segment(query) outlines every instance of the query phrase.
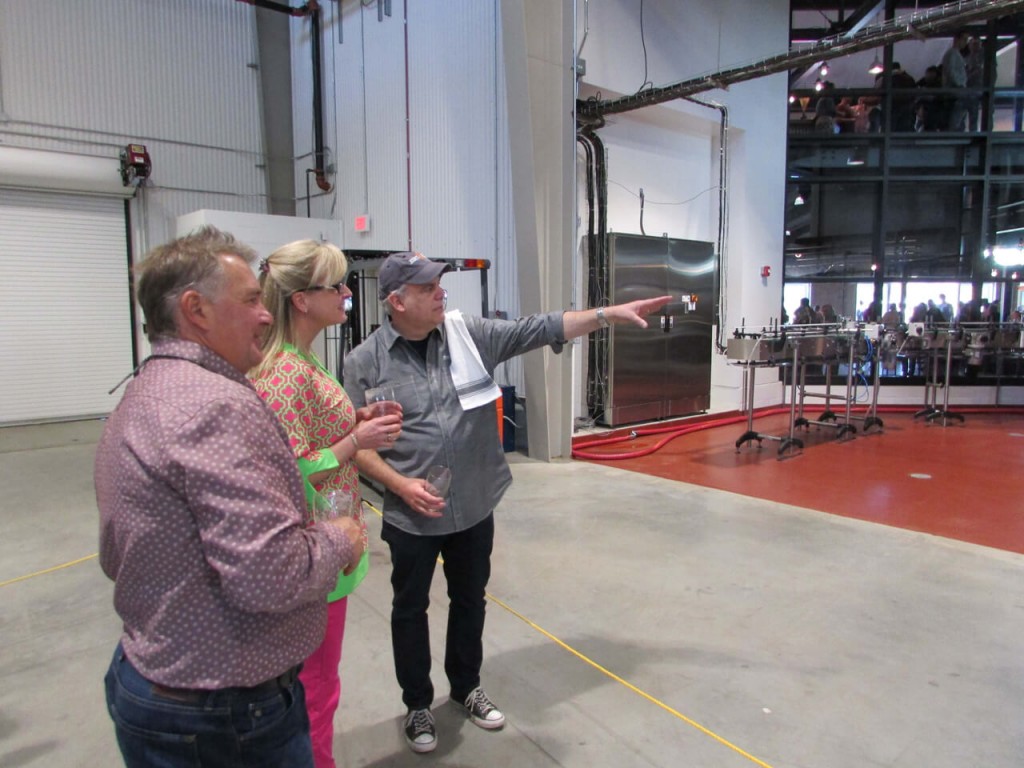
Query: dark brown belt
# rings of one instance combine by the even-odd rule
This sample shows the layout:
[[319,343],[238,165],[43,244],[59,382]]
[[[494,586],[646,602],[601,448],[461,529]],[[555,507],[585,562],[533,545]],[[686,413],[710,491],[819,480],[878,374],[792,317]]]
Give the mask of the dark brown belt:
[[151,688],[152,693],[168,699],[190,703],[195,703],[206,700],[211,694],[220,694],[224,693],[254,696],[273,694],[294,684],[300,672],[302,664],[293,667],[278,676],[251,687],[237,687],[207,690],[199,689],[174,688],[152,683]]

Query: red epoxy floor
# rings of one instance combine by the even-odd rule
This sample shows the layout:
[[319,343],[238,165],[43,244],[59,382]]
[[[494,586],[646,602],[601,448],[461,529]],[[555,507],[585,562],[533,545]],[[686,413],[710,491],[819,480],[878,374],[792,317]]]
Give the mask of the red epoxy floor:
[[[880,413],[885,427],[861,432],[852,440],[837,441],[835,429],[814,426],[796,433],[805,443],[804,451],[778,461],[779,441],[764,440],[759,451],[756,442],[746,443],[737,454],[735,441],[746,432],[746,421],[714,427],[677,437],[649,456],[602,463],[630,471],[657,476],[1015,552],[1024,554],[1024,412],[1017,408],[1015,413],[965,413],[965,423],[950,422],[948,426],[913,418],[912,413]],[[577,450],[615,454],[637,451],[665,439],[667,433],[589,449],[585,445],[609,435],[590,435],[573,441]],[[786,414],[757,417],[753,429],[762,434],[788,436],[789,418]],[[675,422],[680,428],[693,423]]]

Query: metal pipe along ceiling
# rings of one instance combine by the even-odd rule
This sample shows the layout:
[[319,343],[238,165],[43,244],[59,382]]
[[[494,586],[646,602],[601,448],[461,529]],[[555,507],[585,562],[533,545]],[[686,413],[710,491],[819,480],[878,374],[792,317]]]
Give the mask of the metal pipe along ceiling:
[[874,48],[908,38],[920,38],[991,18],[1010,15],[1024,11],[1024,0],[967,0],[963,2],[950,3],[926,12],[916,12],[907,17],[865,27],[852,36],[845,34],[827,37],[815,44],[800,50],[774,56],[751,64],[724,70],[659,88],[652,88],[613,100],[587,100],[577,102],[577,119],[585,122],[611,114],[626,112],[746,81],[844,56],[862,50]]
[[[314,143],[314,162],[316,167],[307,171],[307,179],[310,172],[314,173],[317,185],[323,191],[328,192],[332,190],[332,184],[327,180],[323,128],[321,52],[322,45],[321,34],[321,9],[318,0],[310,0],[300,7],[295,7],[272,0],[235,0],[249,5],[286,14],[295,17],[309,17],[311,24],[310,40],[312,65],[313,115]],[[307,207],[309,198],[307,193]]]

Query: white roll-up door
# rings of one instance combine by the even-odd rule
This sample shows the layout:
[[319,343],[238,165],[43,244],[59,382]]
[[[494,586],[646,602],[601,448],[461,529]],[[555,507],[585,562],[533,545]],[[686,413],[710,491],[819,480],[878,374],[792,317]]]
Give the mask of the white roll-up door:
[[0,407],[0,425],[92,417],[110,412],[121,394],[108,395],[108,390],[132,369],[132,349],[126,227],[123,199],[44,192],[19,191],[0,188]]

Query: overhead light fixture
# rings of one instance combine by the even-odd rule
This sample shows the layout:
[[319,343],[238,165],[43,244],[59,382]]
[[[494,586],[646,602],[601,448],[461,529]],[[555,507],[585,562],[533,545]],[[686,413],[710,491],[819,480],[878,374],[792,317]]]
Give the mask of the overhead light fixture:
[[788,98],[789,103],[792,104],[796,102],[797,97],[793,94],[791,93]]
[[869,73],[875,75],[881,74],[884,70],[883,66],[876,53],[872,64],[868,70]]
[[819,73],[822,78],[827,77],[830,71],[827,63],[823,63],[820,68]]
[[996,246],[991,252],[991,256],[994,264],[999,267],[1015,267],[1024,264],[1024,252],[1018,247]]
[[798,193],[794,200],[794,206],[801,206],[805,204],[805,200],[803,196]]
[[817,79],[814,85],[814,90],[817,92],[821,92],[824,88],[824,83],[821,79]]

